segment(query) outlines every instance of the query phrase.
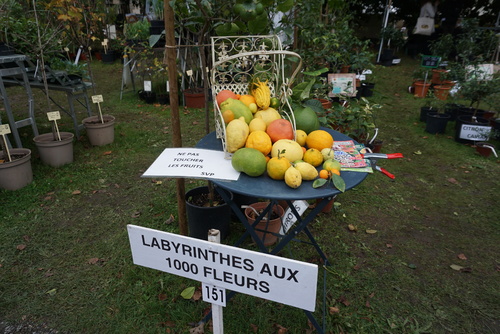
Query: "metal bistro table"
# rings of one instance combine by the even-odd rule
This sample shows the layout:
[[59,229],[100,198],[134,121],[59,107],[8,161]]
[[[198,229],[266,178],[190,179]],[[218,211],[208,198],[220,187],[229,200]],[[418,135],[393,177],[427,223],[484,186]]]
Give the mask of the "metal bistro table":
[[[211,181],[218,187],[239,194],[257,198],[270,199],[270,204],[256,220],[253,226],[255,226],[267,213],[277,200],[284,200],[288,205],[297,219],[296,223],[281,239],[277,245],[270,251],[264,245],[263,241],[258,238],[254,230],[236,203],[230,199],[228,195],[222,191],[218,191],[223,199],[230,205],[233,211],[245,227],[246,231],[236,243],[235,246],[240,245],[245,239],[250,234],[256,242],[261,251],[267,253],[276,254],[284,248],[295,236],[301,232],[305,232],[312,244],[323,259],[325,264],[328,264],[327,258],[313,237],[307,226],[326,205],[335,196],[340,193],[331,183],[319,188],[312,188],[312,181],[303,181],[302,185],[297,189],[293,189],[287,186],[284,181],[273,180],[265,174],[259,177],[251,177],[242,173],[237,181],[227,181],[215,180]],[[308,200],[311,199],[323,199],[304,218],[300,217],[292,202],[295,200]],[[353,188],[362,182],[366,177],[368,173],[362,172],[343,171],[342,176],[346,185],[346,190]],[[215,132],[212,132],[200,140],[196,146],[197,148],[217,150],[222,151],[222,145],[221,140],[216,138]],[[334,140],[340,141],[353,140],[351,138],[331,129],[321,128],[332,134]]]

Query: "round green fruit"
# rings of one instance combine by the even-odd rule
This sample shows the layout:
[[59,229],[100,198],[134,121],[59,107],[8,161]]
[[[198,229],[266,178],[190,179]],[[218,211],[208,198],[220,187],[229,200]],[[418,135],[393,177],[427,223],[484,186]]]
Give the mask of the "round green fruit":
[[318,117],[315,111],[309,107],[299,108],[294,110],[293,112],[295,119],[296,124],[296,128],[302,130],[308,134],[313,131],[318,130],[320,126]]
[[252,177],[257,177],[263,174],[266,170],[267,160],[263,153],[253,148],[240,148],[233,154],[231,162],[233,167],[236,171],[242,172]]

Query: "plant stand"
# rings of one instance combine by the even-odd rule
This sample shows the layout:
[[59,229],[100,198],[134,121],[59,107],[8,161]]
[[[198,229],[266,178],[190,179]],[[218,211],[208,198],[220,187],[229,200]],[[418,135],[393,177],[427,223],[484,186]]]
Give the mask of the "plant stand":
[[0,163],[0,188],[8,190],[18,190],[31,183],[33,179],[33,175],[30,161],[31,157],[31,153],[30,149],[20,148],[9,150],[11,157],[17,157],[8,163],[7,158],[4,154],[4,151],[0,151],[0,158],[6,162]]
[[109,144],[114,141],[114,131],[115,117],[108,115],[102,115],[104,123],[100,122],[98,116],[93,116],[83,119],[82,123],[86,129],[89,140],[91,145],[96,146],[101,146]]
[[34,137],[33,141],[37,147],[41,161],[45,164],[54,167],[58,167],[73,162],[73,142],[74,134],[67,132],[59,132],[61,140],[54,140],[54,133],[47,133]]

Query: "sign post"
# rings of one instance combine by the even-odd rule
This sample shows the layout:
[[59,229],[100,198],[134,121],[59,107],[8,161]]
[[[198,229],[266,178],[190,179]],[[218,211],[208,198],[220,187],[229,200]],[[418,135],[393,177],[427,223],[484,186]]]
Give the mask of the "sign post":
[[311,312],[315,311],[318,269],[317,265],[284,258],[269,254],[257,252],[230,246],[133,225],[128,225],[128,231],[134,264],[170,273],[209,284],[221,289],[225,289],[258,297],[299,308]]
[[99,115],[99,119],[100,119],[102,123],[104,123],[103,116],[102,118],[102,113],[100,105],[103,101],[103,96],[101,95],[95,95],[93,96],[92,97],[92,102],[97,104],[98,105]]
[[57,121],[57,120],[61,118],[60,115],[59,111],[54,111],[52,112],[48,112],[47,115],[49,121],[53,121],[54,123],[54,127],[57,138],[54,138],[54,140],[62,141],[61,140],[60,133],[58,128]]
[[3,147],[5,151],[5,155],[7,158],[9,163],[10,162],[12,161],[6,137],[7,134],[11,133],[10,127],[9,124],[0,124],[0,134],[2,137],[2,147]]

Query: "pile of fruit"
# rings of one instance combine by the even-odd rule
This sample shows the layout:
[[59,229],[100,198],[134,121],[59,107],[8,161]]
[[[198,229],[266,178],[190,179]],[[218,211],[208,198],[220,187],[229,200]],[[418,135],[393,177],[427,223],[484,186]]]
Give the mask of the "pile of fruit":
[[293,111],[296,122],[296,129],[295,133],[291,122],[287,119],[283,118],[276,109],[279,105],[279,100],[272,97],[267,83],[257,80],[249,85],[249,94],[243,95],[238,95],[228,90],[223,90],[216,95],[216,100],[219,106],[226,128],[226,148],[229,153],[233,153],[232,160],[232,166],[238,171],[257,178],[265,173],[274,180],[283,180],[290,188],[298,188],[304,180],[312,181],[317,179],[330,180],[334,176],[340,178],[340,164],[334,160],[334,153],[332,149],[334,140],[330,133],[320,129],[317,115],[311,108],[301,108]]

